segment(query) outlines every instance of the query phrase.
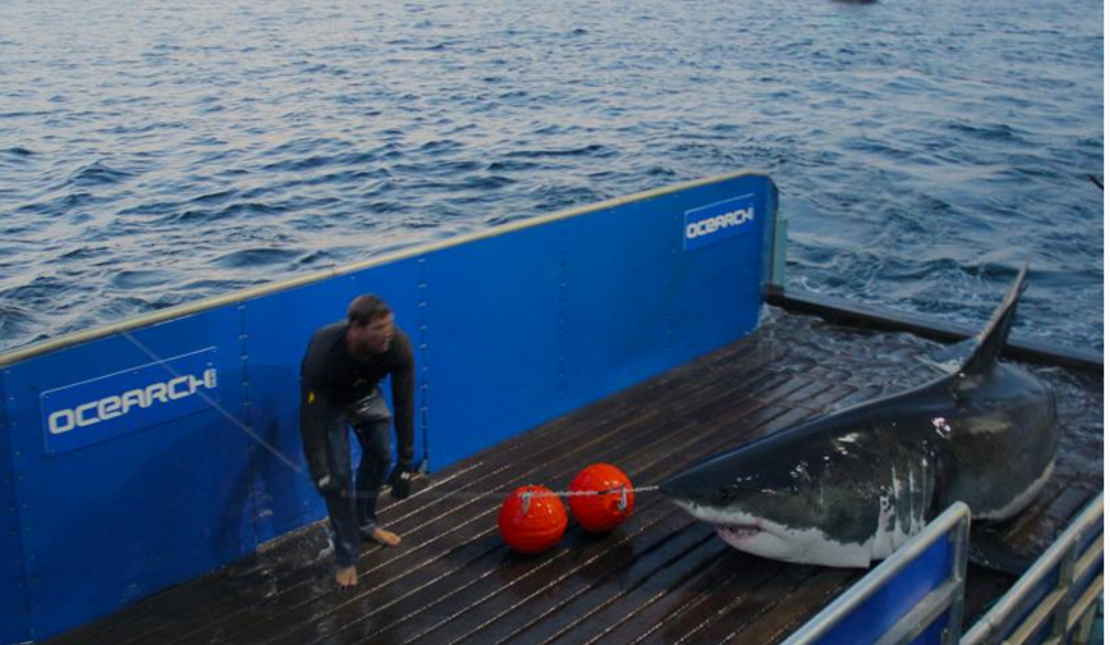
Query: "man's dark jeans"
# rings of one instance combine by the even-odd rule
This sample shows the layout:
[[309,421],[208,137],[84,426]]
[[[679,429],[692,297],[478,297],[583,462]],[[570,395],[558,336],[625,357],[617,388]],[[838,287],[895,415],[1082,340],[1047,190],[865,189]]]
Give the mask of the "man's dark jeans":
[[351,485],[351,454],[347,419],[338,419],[328,427],[329,467],[353,493],[326,495],[325,499],[335,541],[336,567],[345,568],[357,564],[361,533],[370,531],[378,525],[376,510],[377,497],[386,480],[391,461],[390,426],[391,417],[379,394],[380,406],[365,406],[351,414],[350,419],[361,447],[362,455],[353,489]]

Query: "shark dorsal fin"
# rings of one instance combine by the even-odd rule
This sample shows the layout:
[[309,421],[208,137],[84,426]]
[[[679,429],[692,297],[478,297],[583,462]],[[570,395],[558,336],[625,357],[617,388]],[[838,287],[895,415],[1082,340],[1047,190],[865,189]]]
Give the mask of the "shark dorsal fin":
[[978,346],[977,337],[971,337],[952,345],[947,345],[927,355],[915,357],[919,362],[932,368],[941,374],[950,375],[958,373],[967,359],[972,355]]
[[993,365],[1006,343],[1016,312],[1019,298],[1025,288],[1028,268],[1028,262],[1025,263],[1002,302],[995,311],[985,328],[975,337],[976,345],[974,350],[963,363],[958,372],[964,375],[984,374]]

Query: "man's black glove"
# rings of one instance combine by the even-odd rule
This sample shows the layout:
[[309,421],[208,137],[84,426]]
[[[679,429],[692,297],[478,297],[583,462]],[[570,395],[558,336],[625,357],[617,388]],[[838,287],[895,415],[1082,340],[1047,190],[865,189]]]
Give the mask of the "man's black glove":
[[399,462],[393,469],[389,477],[389,482],[391,485],[391,493],[392,497],[399,500],[407,498],[411,493],[411,483],[413,475],[411,464],[403,462]]
[[316,482],[317,488],[321,495],[328,496],[345,496],[348,492],[345,483],[334,477],[326,476]]

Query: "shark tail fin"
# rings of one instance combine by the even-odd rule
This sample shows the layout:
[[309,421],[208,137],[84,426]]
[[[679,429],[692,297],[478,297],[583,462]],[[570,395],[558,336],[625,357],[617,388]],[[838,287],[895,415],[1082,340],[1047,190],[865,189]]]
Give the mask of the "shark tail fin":
[[1016,313],[1018,301],[1026,286],[1026,278],[1029,265],[1028,260],[1020,271],[1001,304],[997,308],[985,328],[975,337],[976,345],[974,350],[963,363],[959,371],[963,374],[979,374],[989,370],[1005,346]]

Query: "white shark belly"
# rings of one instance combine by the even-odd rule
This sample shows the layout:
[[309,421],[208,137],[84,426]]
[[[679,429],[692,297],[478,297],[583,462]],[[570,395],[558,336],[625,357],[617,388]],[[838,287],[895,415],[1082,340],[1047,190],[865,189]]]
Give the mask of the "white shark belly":
[[1001,508],[988,510],[976,509],[973,515],[976,519],[985,519],[991,521],[997,521],[1009,519],[1021,511],[1034,500],[1044,487],[1051,477],[1054,471],[1055,460],[1053,459],[1049,463],[1043,473],[1025,490]]
[[744,552],[759,556],[793,563],[837,567],[867,568],[871,560],[871,547],[869,543],[845,543],[830,538],[818,529],[791,529],[779,526],[766,526],[760,530],[744,529],[737,531],[718,525],[717,534],[730,546]]

